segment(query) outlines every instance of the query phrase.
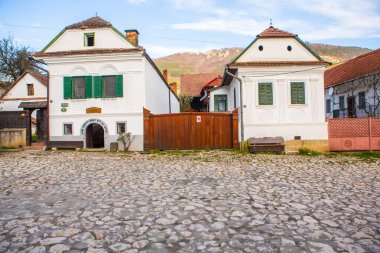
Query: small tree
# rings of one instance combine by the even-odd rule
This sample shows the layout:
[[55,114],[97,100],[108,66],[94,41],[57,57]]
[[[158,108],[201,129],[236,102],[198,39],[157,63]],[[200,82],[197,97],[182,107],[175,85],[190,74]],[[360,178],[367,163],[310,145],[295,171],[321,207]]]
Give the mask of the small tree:
[[12,36],[8,36],[0,40],[0,79],[2,83],[9,83],[15,81],[26,69],[30,68],[38,72],[38,70],[29,64],[28,57],[31,53],[30,47],[25,46],[18,46],[14,41]]
[[121,142],[122,142],[123,146],[123,150],[126,151],[124,150],[129,150],[129,148],[135,137],[136,136],[132,136],[130,132],[126,133],[120,133],[119,136],[117,140]]
[[191,104],[193,97],[188,95],[181,95],[179,96],[180,102],[180,110],[183,111],[186,109],[191,108]]

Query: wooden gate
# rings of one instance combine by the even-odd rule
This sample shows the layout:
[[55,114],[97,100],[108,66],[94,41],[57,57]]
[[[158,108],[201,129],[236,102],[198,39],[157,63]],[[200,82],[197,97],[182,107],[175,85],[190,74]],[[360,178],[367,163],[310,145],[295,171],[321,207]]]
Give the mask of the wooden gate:
[[186,149],[203,149],[208,148],[212,149],[225,148],[239,148],[238,137],[238,111],[236,110],[232,113],[220,113],[194,112],[156,115],[151,114],[149,110],[144,109],[144,150],[163,150]]
[[376,150],[380,150],[380,118],[346,118],[342,119],[328,119],[329,151],[355,151]]
[[0,114],[0,129],[13,128],[25,128],[26,130],[26,143],[28,146],[31,145],[31,116],[29,111],[25,110],[26,111],[1,111]]

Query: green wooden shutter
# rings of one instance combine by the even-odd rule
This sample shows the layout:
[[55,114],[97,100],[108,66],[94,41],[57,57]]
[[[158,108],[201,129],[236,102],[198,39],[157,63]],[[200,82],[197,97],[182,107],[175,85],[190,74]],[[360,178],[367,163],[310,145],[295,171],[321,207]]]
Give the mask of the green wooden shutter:
[[92,76],[86,76],[85,79],[85,97],[88,98],[92,98],[93,96],[93,91],[92,93],[93,89],[92,80]]
[[291,85],[291,103],[294,104],[305,104],[305,90],[304,83],[302,82],[292,82]]
[[116,86],[116,97],[123,97],[123,75],[117,75],[115,76]]
[[273,105],[273,96],[272,83],[260,83],[258,84],[259,94],[259,105]]
[[64,99],[68,99],[72,98],[72,78],[70,77],[64,77],[63,83],[64,89]]
[[93,95],[94,93],[94,98],[101,98],[102,96],[102,81],[101,76],[94,76],[93,78],[94,86],[94,90]]

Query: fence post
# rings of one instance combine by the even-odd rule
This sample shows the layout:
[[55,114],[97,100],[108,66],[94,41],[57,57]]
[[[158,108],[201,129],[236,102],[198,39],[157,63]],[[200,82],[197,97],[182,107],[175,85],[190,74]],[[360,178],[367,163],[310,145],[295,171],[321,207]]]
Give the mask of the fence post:
[[371,142],[373,141],[371,140],[372,134],[372,119],[373,118],[369,117],[369,151],[372,151]]
[[151,140],[150,135],[150,111],[145,108],[143,108],[144,127],[144,134],[143,138],[144,140],[144,150],[149,150],[151,149],[151,145],[150,140]]
[[233,147],[234,149],[238,149],[239,147],[239,136],[238,138],[239,133],[238,124],[239,126],[238,117],[238,110],[237,108],[233,111],[232,116],[232,129]]

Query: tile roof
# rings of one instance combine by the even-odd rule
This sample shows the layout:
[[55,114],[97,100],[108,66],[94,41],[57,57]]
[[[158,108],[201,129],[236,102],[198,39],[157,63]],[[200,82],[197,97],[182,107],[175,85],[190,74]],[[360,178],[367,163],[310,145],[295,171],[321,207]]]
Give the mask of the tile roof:
[[331,64],[329,62],[321,61],[259,61],[255,62],[237,62],[229,64],[228,66],[232,67],[236,66],[240,66],[245,67],[243,66],[252,67],[261,67],[280,66],[300,66],[307,65],[305,66],[322,65],[327,65]]
[[27,73],[28,73],[38,80],[43,84],[46,86],[47,86],[47,76],[35,71],[29,69],[24,72]]
[[181,76],[181,82],[180,80],[181,90],[181,95],[199,96],[204,85],[211,81],[220,75],[216,73],[202,73],[200,74],[189,74]]
[[80,55],[101,54],[121,53],[130,52],[136,52],[145,50],[141,47],[137,47],[135,48],[124,48],[104,49],[99,49],[79,50],[62,51],[54,52],[38,52],[33,54],[33,56],[37,57],[41,57],[46,56],[44,57],[53,56],[61,56],[76,55]]
[[380,72],[380,49],[379,49],[366,53],[348,61],[330,69],[326,70],[324,74],[325,84],[325,88],[341,84],[351,80],[353,80],[373,73]]
[[97,16],[96,17],[92,17],[88,19],[84,20],[80,22],[75,23],[66,27],[66,29],[84,29],[97,28],[112,27],[112,24],[109,22]]
[[208,88],[219,87],[221,85],[222,81],[222,77],[219,75],[207,83],[203,86],[203,89]]
[[47,106],[47,101],[38,101],[36,102],[21,102],[19,106],[18,107],[18,108],[31,109],[46,108]]
[[295,34],[275,28],[272,26],[271,26],[265,30],[258,35],[258,37],[294,37],[297,35]]

